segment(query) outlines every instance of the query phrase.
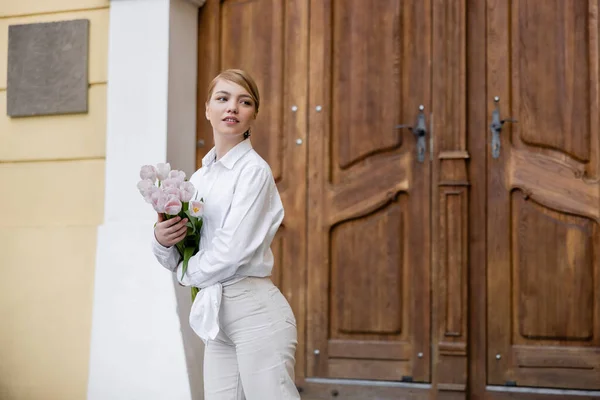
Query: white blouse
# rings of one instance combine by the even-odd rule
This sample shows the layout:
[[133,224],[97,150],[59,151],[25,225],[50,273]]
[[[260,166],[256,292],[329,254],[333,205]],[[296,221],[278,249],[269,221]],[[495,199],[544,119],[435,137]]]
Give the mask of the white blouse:
[[222,286],[235,283],[247,276],[264,277],[271,275],[274,260],[270,245],[284,217],[283,206],[269,166],[252,148],[251,142],[247,138],[228,151],[219,161],[215,161],[216,152],[214,148],[202,159],[202,167],[189,178],[197,191],[194,199],[204,198],[204,211],[199,252],[190,259],[186,273],[182,280],[182,261],[175,246],[167,248],[154,239],[152,249],[158,261],[166,268],[176,273],[177,278],[182,285],[201,288],[190,311],[190,325],[203,340],[214,339],[219,332],[218,317],[221,300]]

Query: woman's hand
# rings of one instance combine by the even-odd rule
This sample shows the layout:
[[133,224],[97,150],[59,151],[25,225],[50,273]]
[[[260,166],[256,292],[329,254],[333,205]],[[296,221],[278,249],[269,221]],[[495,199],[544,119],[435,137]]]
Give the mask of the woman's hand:
[[163,247],[170,247],[179,242],[186,236],[187,229],[186,224],[188,221],[187,217],[182,220],[179,216],[170,219],[166,219],[162,213],[158,213],[158,222],[156,223],[154,232],[157,240]]

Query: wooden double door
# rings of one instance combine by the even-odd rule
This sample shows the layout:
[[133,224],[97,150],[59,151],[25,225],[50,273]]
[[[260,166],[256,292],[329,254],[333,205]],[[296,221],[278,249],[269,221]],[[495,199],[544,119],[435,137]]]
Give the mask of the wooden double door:
[[[277,260],[273,278],[291,303],[297,317],[299,337],[296,372],[303,398],[384,399],[466,398],[521,399],[600,397],[600,180],[598,0],[207,0],[199,15],[198,105],[203,106],[209,81],[223,68],[242,68],[254,75],[261,92],[261,106],[252,137],[254,147],[271,165],[287,214],[272,246]],[[198,118],[198,161],[209,149],[213,134],[205,119]]]

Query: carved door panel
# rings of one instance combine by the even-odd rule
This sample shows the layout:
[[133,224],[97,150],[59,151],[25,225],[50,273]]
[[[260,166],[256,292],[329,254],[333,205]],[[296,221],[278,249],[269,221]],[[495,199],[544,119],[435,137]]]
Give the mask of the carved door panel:
[[[306,165],[307,149],[303,142],[306,137],[306,125],[308,34],[308,2],[298,0],[255,0],[251,1],[229,0],[208,0],[200,10],[198,39],[198,137],[197,165],[201,165],[202,157],[213,147],[213,131],[204,114],[204,107],[209,83],[221,71],[228,68],[239,68],[245,70],[255,79],[260,91],[261,103],[257,119],[252,130],[251,138],[254,149],[270,164],[285,210],[285,217],[272,245],[275,261],[272,279],[289,301],[297,318],[299,342],[297,354],[304,354],[305,307],[304,290],[306,255]],[[303,377],[304,357],[298,357],[296,367],[298,380]]]
[[[499,118],[515,118],[517,123],[505,122],[495,141],[489,131],[487,209],[487,280],[488,384],[589,389],[600,389],[600,185],[600,166],[598,44],[598,1],[487,0],[487,77],[488,97],[499,96]],[[490,97],[489,116],[494,112],[494,102]]]
[[430,106],[431,2],[427,0],[366,2],[362,0],[313,0],[310,5],[309,138],[308,184],[309,188],[308,218],[307,377],[313,377],[426,382],[430,380],[430,164],[428,151],[419,162],[416,136],[408,130],[395,128],[400,123],[414,124],[421,104],[428,116]]

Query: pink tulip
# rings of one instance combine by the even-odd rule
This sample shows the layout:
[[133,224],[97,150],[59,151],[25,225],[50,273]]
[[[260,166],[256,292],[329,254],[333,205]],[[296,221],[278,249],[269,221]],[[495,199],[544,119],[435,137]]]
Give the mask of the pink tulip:
[[180,198],[180,192],[179,188],[172,186],[166,186],[168,187],[163,187],[163,192],[170,197],[170,196],[174,196],[175,197]]
[[170,174],[171,168],[170,163],[158,163],[156,167],[157,174],[158,180],[163,181],[168,178],[169,172]]
[[139,191],[142,196],[146,196],[146,193],[151,189],[149,188],[155,187],[153,182],[152,181],[148,179],[144,179],[144,180],[138,182],[137,187]]
[[173,196],[169,196],[169,197],[165,205],[165,213],[169,215],[176,215],[180,212],[182,208],[182,204],[178,197]]
[[143,194],[144,200],[148,203],[152,203],[152,196],[154,192],[160,191],[160,189],[153,185]]
[[143,181],[144,180],[149,180],[153,183],[156,182],[157,176],[157,172],[155,167],[150,165],[145,165],[141,167],[140,176]]
[[191,182],[187,181],[181,183],[179,187],[180,195],[180,200],[183,202],[189,202],[193,197],[195,193],[195,188]]
[[164,213],[165,211],[165,206],[167,202],[168,198],[168,196],[164,194],[161,190],[158,190],[151,194],[151,204],[152,204],[155,211],[159,213]]
[[173,178],[168,178],[161,182],[161,186],[163,189],[163,190],[168,188],[171,187],[178,188],[180,184],[181,183],[177,180]]
[[197,201],[193,200],[195,201],[190,201],[189,206],[189,212],[191,216],[195,217],[200,218],[203,216],[204,208],[204,203],[201,201]]
[[183,183],[186,177],[186,176],[185,172],[178,170],[171,170],[168,177],[170,179],[174,179],[179,183]]

